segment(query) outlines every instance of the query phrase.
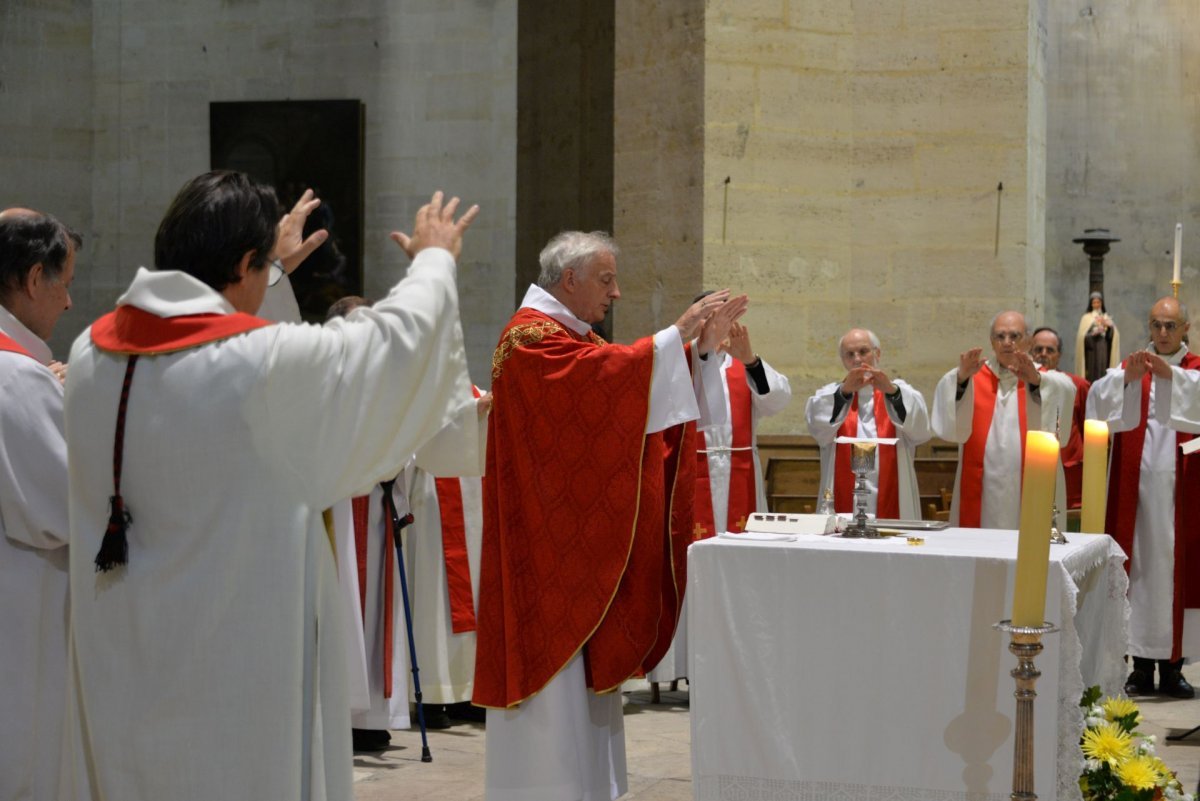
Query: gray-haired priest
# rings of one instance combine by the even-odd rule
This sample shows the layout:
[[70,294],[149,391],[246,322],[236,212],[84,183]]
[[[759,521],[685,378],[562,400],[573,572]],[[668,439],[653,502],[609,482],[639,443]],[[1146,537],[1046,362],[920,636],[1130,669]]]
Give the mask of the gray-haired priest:
[[915,448],[930,439],[929,417],[923,395],[906,382],[892,376],[881,366],[882,352],[877,336],[869,330],[856,328],[847,332],[839,341],[838,354],[847,372],[842,380],[821,387],[808,401],[806,411],[807,426],[820,447],[821,467],[820,493],[832,490],[836,512],[853,512],[853,488],[856,480],[850,464],[850,445],[835,443],[838,436],[898,439],[896,444],[879,446],[875,466],[866,477],[871,491],[866,511],[881,518],[920,520],[919,491],[913,461]]

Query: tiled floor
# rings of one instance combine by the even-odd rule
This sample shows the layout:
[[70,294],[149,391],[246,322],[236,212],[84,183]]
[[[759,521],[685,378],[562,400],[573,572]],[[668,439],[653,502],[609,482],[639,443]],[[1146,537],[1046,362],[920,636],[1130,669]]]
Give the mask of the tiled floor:
[[[457,724],[449,730],[428,733],[433,762],[420,763],[420,737],[417,731],[392,732],[392,748],[378,756],[356,755],[356,801],[476,801],[483,798],[484,732],[481,724]],[[637,689],[630,694],[625,710],[629,788],[626,798],[632,801],[689,801],[692,797],[689,722],[686,691],[662,693],[662,704],[650,706],[648,690]],[[1200,700],[1178,701],[1154,697],[1138,700],[1144,717],[1142,732],[1159,736],[1159,754],[1177,773],[1185,789],[1195,792],[1200,773],[1200,731],[1178,744],[1165,741],[1165,734],[1178,733],[1200,724]],[[1200,686],[1200,664],[1185,667],[1185,674],[1194,685]]]

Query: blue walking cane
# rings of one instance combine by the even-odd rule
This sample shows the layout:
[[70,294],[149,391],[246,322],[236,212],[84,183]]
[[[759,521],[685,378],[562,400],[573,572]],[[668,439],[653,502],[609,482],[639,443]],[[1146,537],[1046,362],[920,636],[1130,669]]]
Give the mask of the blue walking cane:
[[427,731],[424,716],[415,643],[404,559],[401,533],[404,527],[414,522],[411,513],[402,519],[399,515],[392,495],[395,479],[381,482],[386,513],[391,517],[403,603],[416,708],[422,743],[421,761],[426,763],[431,762],[432,758],[427,738]]

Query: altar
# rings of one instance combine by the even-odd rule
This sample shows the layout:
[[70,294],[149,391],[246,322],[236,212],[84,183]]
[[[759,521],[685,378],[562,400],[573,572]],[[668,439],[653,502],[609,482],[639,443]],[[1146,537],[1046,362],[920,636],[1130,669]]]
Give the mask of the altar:
[[[804,534],[788,542],[765,535],[724,535],[696,543],[688,551],[689,678],[694,797],[699,801],[770,800],[1006,801],[1011,790],[1015,702],[1009,637],[991,626],[1009,615],[1018,537],[1014,531],[949,529],[922,533],[924,544],[911,544],[903,536],[868,541]],[[1125,676],[1127,603],[1123,553],[1107,535],[1071,534],[1069,544],[1052,546],[1045,617],[1061,630],[1044,638],[1035,708],[1036,791],[1040,799],[1079,799],[1077,780],[1082,764],[1077,745],[1084,721],[1078,702],[1085,687],[1098,683],[1108,695],[1120,692]]]

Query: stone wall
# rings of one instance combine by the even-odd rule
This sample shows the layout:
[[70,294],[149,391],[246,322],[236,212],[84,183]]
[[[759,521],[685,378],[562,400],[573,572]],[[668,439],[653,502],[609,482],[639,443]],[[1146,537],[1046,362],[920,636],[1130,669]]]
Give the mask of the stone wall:
[[[9,0],[0,6],[0,144],[0,208],[15,206],[29,207],[53,214],[84,235],[85,244],[77,260],[80,277],[90,269],[95,249],[91,201],[93,132],[92,13],[90,0],[47,2],[39,0]],[[92,319],[88,314],[90,293],[84,280],[71,287],[75,308],[60,319],[54,340],[56,354],[64,356],[71,340],[81,327]]]
[[709,286],[728,285],[751,293],[753,306],[746,318],[756,350],[790,377],[796,398],[786,413],[763,424],[765,432],[802,433],[804,401],[815,387],[844,375],[835,350],[840,335],[851,326],[871,327],[882,339],[885,365],[930,395],[938,377],[954,365],[962,349],[986,345],[990,316],[1004,308],[1026,309],[1037,323],[1042,291],[1045,120],[1043,79],[1044,25],[1038,3],[963,4],[957,0],[924,0],[836,3],[819,0],[710,0],[705,25],[704,280]]
[[1056,322],[1067,341],[1067,364],[1074,365],[1074,336],[1088,296],[1088,261],[1080,246],[1071,242],[1086,228],[1107,227],[1120,238],[1106,258],[1106,302],[1122,335],[1123,353],[1145,346],[1147,314],[1155,299],[1170,292],[1175,222],[1184,223],[1182,298],[1193,308],[1200,300],[1200,138],[1200,96],[1195,88],[1200,69],[1200,19],[1194,3],[1181,0],[1149,4],[1125,0],[1095,0],[1079,4],[1051,4],[1049,23],[1049,122],[1047,240],[1047,319]]
[[[210,101],[354,98],[365,102],[365,291],[377,297],[398,278],[407,261],[387,238],[389,230],[410,228],[415,209],[438,187],[481,205],[483,211],[470,232],[460,267],[460,291],[472,378],[487,386],[491,352],[499,328],[512,311],[511,294],[491,291],[493,286],[512,286],[514,239],[516,65],[516,0],[488,0],[451,4],[422,0],[348,0],[335,4],[306,0],[231,0],[218,4],[166,4],[152,0],[95,0],[74,16],[93,26],[91,46],[75,54],[86,77],[79,92],[92,100],[80,109],[79,126],[94,133],[83,161],[94,165],[91,177],[71,187],[82,205],[91,209],[89,262],[77,281],[78,314],[55,335],[59,353],[86,322],[109,307],[140,265],[151,263],[153,236],[164,208],[185,180],[209,168],[208,105]],[[71,90],[74,72],[58,63],[43,86],[51,92]],[[20,169],[15,183],[22,188],[41,184],[42,177]]]

